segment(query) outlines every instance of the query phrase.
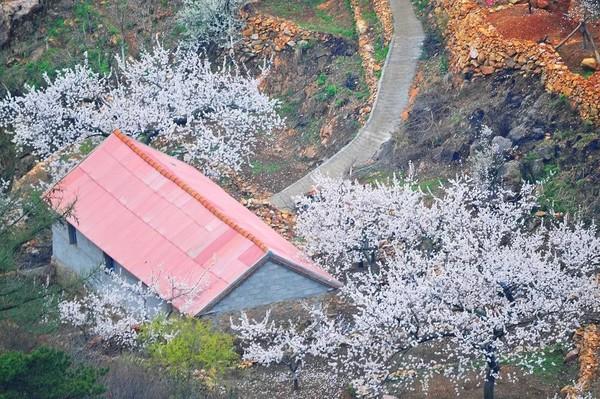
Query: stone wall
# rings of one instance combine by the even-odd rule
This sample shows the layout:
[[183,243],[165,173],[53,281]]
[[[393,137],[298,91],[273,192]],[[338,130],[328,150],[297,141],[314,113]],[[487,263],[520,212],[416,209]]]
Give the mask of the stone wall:
[[390,6],[389,0],[372,0],[374,9],[377,15],[383,26],[385,43],[386,45],[389,44],[392,38],[394,30],[393,25],[393,17]]
[[506,68],[521,70],[526,73],[539,74],[547,91],[567,96],[579,111],[582,118],[600,125],[600,74],[598,73],[587,79],[580,75],[570,71],[552,45],[522,40],[506,39],[485,18],[485,11],[473,0],[437,0],[434,13],[439,21],[444,21],[440,26],[446,25],[445,32],[450,58],[450,64],[453,72],[478,75],[487,75]]
[[287,49],[294,49],[299,46],[308,45],[308,40],[316,40],[325,41],[332,38],[330,34],[312,32],[299,27],[293,22],[280,18],[259,14],[254,14],[251,9],[243,14],[246,22],[246,25],[242,32],[242,39],[238,49],[242,56],[242,61],[246,61],[258,56],[267,57]]
[[251,308],[258,306],[291,299],[302,298],[323,294],[329,291],[330,287],[295,272],[288,268],[269,260],[262,265],[239,286],[217,303],[209,312],[226,312]]

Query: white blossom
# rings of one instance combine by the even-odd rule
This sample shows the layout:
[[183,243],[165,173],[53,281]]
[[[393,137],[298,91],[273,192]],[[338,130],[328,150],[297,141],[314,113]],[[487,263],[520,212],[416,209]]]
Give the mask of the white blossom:
[[[345,264],[331,270],[346,283],[339,291],[340,300],[351,309],[346,321],[330,321],[338,330],[337,351],[319,354],[344,366],[343,371],[354,378],[353,384],[363,393],[379,393],[387,382],[409,387],[417,380],[426,388],[432,374],[442,374],[457,383],[467,378],[475,370],[492,390],[503,360],[518,358],[525,372],[530,371],[534,357],[525,355],[558,344],[567,344],[571,334],[600,307],[600,293],[596,273],[600,264],[598,231],[594,224],[587,226],[578,220],[557,222],[532,217],[536,202],[532,186],[525,184],[517,194],[465,176],[449,182],[438,196],[431,193],[427,196],[415,189],[415,185],[393,181],[388,185],[363,186],[358,183],[321,179],[317,196],[302,200],[298,226],[309,251],[327,261],[350,262],[358,260],[351,251],[367,237],[368,245],[380,248],[378,261],[364,272],[350,271]],[[271,336],[277,325],[259,327],[261,334],[245,339],[260,343],[261,350],[281,353],[281,342]],[[303,338],[301,332],[288,329],[287,343]],[[419,354],[422,349],[433,354],[425,359]],[[254,355],[257,343],[248,346]]]
[[179,156],[186,161],[200,166],[205,172],[215,174],[224,169],[238,170],[252,152],[258,138],[283,125],[276,111],[277,104],[259,91],[259,79],[251,78],[238,70],[224,65],[217,68],[195,52],[181,49],[170,51],[157,44],[152,51],[143,51],[138,60],[117,58],[117,69],[112,77],[105,77],[92,71],[87,63],[58,72],[54,81],[45,75],[46,86],[42,88],[27,86],[23,96],[15,97],[9,96],[0,102],[0,126],[13,133],[13,140],[19,149],[29,149],[40,158],[45,158],[59,150],[94,136],[105,136],[119,128],[123,133],[150,143],[159,149]]
[[326,309],[319,306],[307,308],[311,320],[305,325],[288,320],[285,325],[281,325],[270,319],[270,310],[261,321],[250,320],[246,313],[242,313],[238,325],[231,321],[231,327],[238,335],[244,348],[244,359],[266,366],[273,364],[282,364],[287,366],[291,374],[295,389],[298,388],[299,378],[305,359],[309,356],[317,357],[333,356],[343,337],[340,333],[335,319],[329,318],[326,314]]
[[[92,335],[100,337],[104,343],[127,348],[135,347],[139,344],[138,335],[139,327],[162,313],[161,300],[170,305],[175,301],[181,302],[185,305],[193,300],[203,288],[199,283],[193,284],[181,283],[171,276],[161,276],[161,273],[153,273],[152,284],[146,285],[140,281],[136,282],[127,281],[125,277],[115,272],[106,270],[98,280],[97,275],[91,275],[91,280],[97,283],[92,286],[86,287],[85,295],[60,302],[59,307],[60,320],[64,323],[69,324],[80,329],[88,336]],[[170,337],[161,337],[167,339]]]
[[391,242],[405,242],[408,246],[417,238],[428,234],[432,228],[430,210],[422,203],[427,194],[410,188],[415,184],[410,174],[405,181],[395,178],[386,184],[378,183],[372,186],[365,186],[354,182],[318,177],[315,196],[300,198],[297,204],[299,212],[296,228],[298,233],[304,240],[304,248],[307,253],[320,259],[330,271],[339,274],[349,269],[354,262],[373,262],[377,256],[380,247]]
[[181,10],[177,13],[178,21],[185,29],[184,33],[187,45],[194,47],[200,44],[215,43],[219,45],[232,45],[239,30],[243,24],[239,14],[241,6],[244,4],[244,0],[184,0]]

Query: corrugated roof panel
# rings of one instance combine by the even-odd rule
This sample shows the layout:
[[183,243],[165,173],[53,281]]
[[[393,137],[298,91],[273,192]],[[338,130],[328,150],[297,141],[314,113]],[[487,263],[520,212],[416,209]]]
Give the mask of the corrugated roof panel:
[[183,252],[187,253],[194,248],[196,248],[206,242],[210,241],[211,237],[210,233],[201,226],[200,226],[195,222],[190,220],[192,223],[187,227],[183,231],[179,232],[173,236],[173,240]]
[[[213,239],[209,244],[204,246],[200,252],[193,258],[198,264],[203,265],[212,257],[218,254],[220,249],[228,245],[230,241],[234,239],[239,234],[232,229],[228,229],[228,230]],[[231,249],[237,249],[236,247]]]
[[248,270],[251,266],[246,265],[238,261],[231,261],[227,263],[229,267],[223,267],[219,264],[215,264],[209,269],[213,274],[217,276],[223,280],[227,283],[234,283],[238,279],[238,275],[237,270],[241,269]]
[[260,249],[261,248],[259,248],[255,246],[250,246],[247,250],[243,252],[238,256],[238,260],[244,264],[249,266],[252,265],[259,259],[264,255]]

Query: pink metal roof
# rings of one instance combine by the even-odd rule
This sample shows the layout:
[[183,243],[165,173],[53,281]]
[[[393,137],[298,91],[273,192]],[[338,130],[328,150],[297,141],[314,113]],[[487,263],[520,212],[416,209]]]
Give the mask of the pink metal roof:
[[270,253],[282,258],[287,266],[333,287],[340,286],[330,275],[308,260],[298,249],[195,168],[132,139],[116,131],[58,183],[51,202],[55,205],[74,202],[74,211],[70,221],[78,230],[131,273],[145,283],[150,284],[158,278],[159,292],[163,298],[171,298],[169,278],[192,287],[199,284],[202,289],[195,298],[177,298],[172,304],[184,313],[195,315],[212,306],[250,273],[253,266]]

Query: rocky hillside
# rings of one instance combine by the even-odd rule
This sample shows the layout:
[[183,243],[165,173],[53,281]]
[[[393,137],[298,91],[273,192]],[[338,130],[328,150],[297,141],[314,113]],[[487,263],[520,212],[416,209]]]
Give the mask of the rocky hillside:
[[[351,6],[343,0],[305,1],[288,10],[268,0],[244,8],[242,15],[246,22],[235,50],[236,62],[244,64],[253,75],[268,62],[270,69],[264,81],[264,90],[281,102],[280,113],[287,119],[286,128],[269,138],[258,148],[256,157],[243,172],[244,179],[262,191],[275,192],[298,178],[351,140],[369,111],[368,104],[372,92],[367,85]],[[150,47],[157,38],[168,47],[176,46],[182,32],[176,17],[181,2],[150,1],[106,2],[87,0],[36,0],[16,1],[3,3],[2,46],[0,50],[0,94],[22,92],[24,84],[43,85],[44,72],[52,77],[56,70],[73,66],[86,58],[93,69],[109,75],[114,64],[114,55],[136,56],[141,49]],[[25,154],[17,159],[6,135],[0,135],[0,166],[4,176],[21,175],[33,166],[33,159]],[[385,32],[370,1],[361,0],[361,4],[370,19],[365,31],[380,43],[372,49],[381,63],[385,54]],[[209,57],[221,63],[223,54],[211,53]]]
[[[413,163],[426,188],[434,188],[439,182],[452,177],[471,163],[471,156],[484,139],[501,149],[505,160],[499,171],[502,179],[509,185],[518,185],[522,180],[545,183],[540,188],[542,204],[548,210],[552,208],[558,212],[581,212],[588,217],[597,216],[600,211],[600,131],[595,125],[582,119],[566,96],[547,92],[539,77],[517,68],[494,69],[494,73],[473,75],[450,71],[445,44],[439,31],[429,30],[420,68],[420,76],[412,109],[406,113],[407,122],[381,155],[378,165],[379,171],[368,170],[362,171],[368,178],[383,177],[406,169],[409,162]],[[482,126],[489,126],[493,132],[490,138],[481,138]]]

